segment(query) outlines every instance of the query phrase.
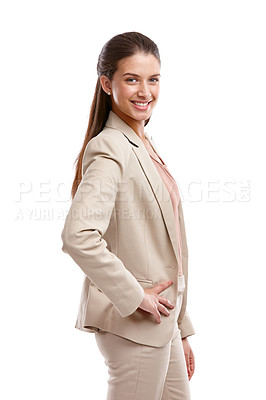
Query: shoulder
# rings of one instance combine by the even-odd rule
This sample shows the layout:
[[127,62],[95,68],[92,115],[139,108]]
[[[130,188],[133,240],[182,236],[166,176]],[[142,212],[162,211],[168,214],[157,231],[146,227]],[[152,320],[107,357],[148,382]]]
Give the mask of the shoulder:
[[82,162],[83,170],[85,170],[91,162],[98,160],[103,160],[115,161],[120,164],[124,166],[128,163],[131,152],[131,146],[128,140],[120,130],[107,127],[104,127],[103,130],[89,141],[85,149]]

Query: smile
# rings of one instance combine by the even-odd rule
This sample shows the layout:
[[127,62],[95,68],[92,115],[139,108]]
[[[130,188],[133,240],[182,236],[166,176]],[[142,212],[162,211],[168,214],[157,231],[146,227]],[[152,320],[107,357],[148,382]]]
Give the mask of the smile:
[[135,104],[141,106],[145,106],[149,104],[149,102],[143,103],[144,102],[139,102],[131,101]]
[[145,110],[149,108],[149,103],[150,105],[151,100],[148,102],[143,102],[131,101],[132,103],[135,107],[135,108],[140,109],[145,109]]

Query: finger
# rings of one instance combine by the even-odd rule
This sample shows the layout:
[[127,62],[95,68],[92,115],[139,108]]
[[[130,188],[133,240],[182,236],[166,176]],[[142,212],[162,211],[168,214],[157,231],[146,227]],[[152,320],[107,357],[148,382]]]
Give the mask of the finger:
[[190,376],[190,371],[189,356],[187,351],[183,354],[185,354],[185,359],[187,368],[188,376]]
[[187,366],[189,367],[189,354],[187,350],[184,352]]
[[154,309],[154,313],[153,313],[155,316],[157,322],[160,323],[161,323],[161,317],[160,313],[157,308],[157,307]]
[[158,303],[157,307],[159,311],[160,312],[167,316],[171,315],[170,314],[169,310],[164,306],[162,304]]
[[169,308],[173,308],[175,307],[174,304],[172,304],[170,300],[161,296],[158,296],[157,299],[160,303],[165,305],[166,306],[171,307]]
[[190,380],[192,376],[192,372],[190,368],[190,366],[188,363],[187,367],[187,371],[189,380]]
[[173,281],[166,281],[154,286],[153,289],[154,291],[155,289],[155,292],[159,294],[161,292],[173,284]]
[[193,353],[191,350],[190,355],[189,359],[190,363],[191,377],[194,373],[195,369],[195,358]]

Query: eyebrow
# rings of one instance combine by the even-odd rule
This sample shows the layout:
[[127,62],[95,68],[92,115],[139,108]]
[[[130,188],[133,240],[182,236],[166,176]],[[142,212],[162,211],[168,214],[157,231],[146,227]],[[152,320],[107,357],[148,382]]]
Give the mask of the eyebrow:
[[[124,76],[129,75],[138,77],[140,76],[134,73],[126,73],[122,75]],[[160,76],[162,75],[158,73],[159,74],[155,74],[151,75],[151,77]]]

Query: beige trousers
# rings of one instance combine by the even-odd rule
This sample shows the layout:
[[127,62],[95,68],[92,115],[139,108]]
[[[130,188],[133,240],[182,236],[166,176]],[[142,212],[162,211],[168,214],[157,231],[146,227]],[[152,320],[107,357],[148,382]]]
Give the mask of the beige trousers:
[[[157,347],[140,344],[106,331],[100,331],[95,333],[96,342],[108,368],[109,377],[108,382],[108,390],[106,400],[190,400],[189,382],[188,377],[180,330],[179,330],[168,343],[162,347]],[[179,312],[182,304],[182,291],[178,296]]]

